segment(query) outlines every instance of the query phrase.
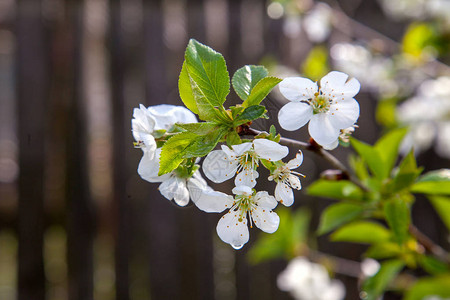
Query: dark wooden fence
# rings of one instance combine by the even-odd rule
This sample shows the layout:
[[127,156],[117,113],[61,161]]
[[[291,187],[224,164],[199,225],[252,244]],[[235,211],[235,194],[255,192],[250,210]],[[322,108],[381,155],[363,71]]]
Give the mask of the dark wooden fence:
[[[163,198],[156,189],[157,185],[142,181],[136,171],[142,151],[133,148],[130,124],[133,109],[141,103],[147,105],[166,103],[181,105],[177,90],[177,82],[187,40],[192,37],[211,46],[224,54],[231,74],[243,64],[256,64],[265,56],[270,56],[287,65],[297,69],[311,45],[303,35],[293,40],[282,35],[283,21],[267,18],[265,1],[249,0],[144,1],[140,0],[9,0],[0,2],[0,88],[0,168],[0,298],[26,300],[61,299],[81,300],[98,299],[289,299],[288,295],[279,291],[276,286],[276,275],[286,266],[282,260],[250,267],[246,259],[246,249],[235,251],[218,239],[214,230],[219,215],[202,213],[194,207],[179,208]],[[335,253],[356,259],[360,252],[338,246]],[[372,12],[373,1],[365,1],[360,14]],[[355,280],[345,279],[355,287],[347,292],[350,300],[357,296]],[[309,175],[324,167],[309,160]],[[324,207],[325,202],[309,203],[317,213]],[[363,112],[368,114],[374,106],[365,99]],[[370,123],[364,130],[374,133],[375,128]],[[323,239],[320,247],[332,250]],[[252,241],[258,235],[252,232]]]

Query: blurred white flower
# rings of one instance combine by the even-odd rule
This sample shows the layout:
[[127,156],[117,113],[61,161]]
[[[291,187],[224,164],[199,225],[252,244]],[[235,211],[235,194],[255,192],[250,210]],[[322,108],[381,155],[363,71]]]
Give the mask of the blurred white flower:
[[362,274],[366,277],[370,277],[376,274],[380,268],[380,263],[376,260],[369,258],[367,258],[363,260],[361,264],[361,268]]
[[280,91],[290,102],[283,106],[280,110],[278,116],[279,123],[283,129],[291,131],[297,130],[309,122],[309,133],[314,140],[321,145],[329,145],[337,140],[340,134],[340,130],[351,126],[355,123],[359,116],[359,104],[353,97],[359,92],[360,86],[359,81],[354,78],[347,81],[348,75],[341,72],[333,71],[324,76],[320,81],[320,86],[316,83],[307,78],[297,77],[285,78],[280,84]]
[[276,200],[286,206],[291,206],[294,201],[294,194],[292,190],[293,189],[301,190],[301,183],[298,176],[304,176],[304,175],[291,170],[297,168],[303,163],[303,155],[301,151],[299,151],[294,159],[290,160],[287,164],[282,163],[276,168],[268,178],[270,181],[273,180],[277,183],[275,190],[275,196]]
[[428,0],[380,0],[381,5],[383,9],[387,14],[396,19],[415,18],[419,18],[423,17],[426,10],[426,4]]
[[[232,190],[235,195],[234,198],[224,193],[215,191],[211,189],[198,189],[189,187],[197,192],[192,193],[192,200],[198,208],[206,212],[221,212],[229,208],[229,210],[219,221],[216,228],[219,237],[225,242],[229,244],[235,249],[240,249],[249,239],[249,232],[247,224],[249,222],[251,228],[253,223],[264,232],[271,233],[275,232],[278,228],[280,219],[277,214],[271,210],[277,206],[277,200],[264,191],[255,193],[250,187],[241,185],[236,187]],[[191,181],[188,186],[192,185]]]
[[216,183],[220,183],[232,178],[237,173],[235,180],[236,186],[241,185],[245,185],[250,187],[254,187],[259,174],[256,169],[259,165],[259,160],[263,159],[271,161],[278,161],[285,157],[288,153],[288,148],[277,143],[266,139],[256,139],[251,143],[245,143],[237,145],[233,145],[231,149],[223,144],[221,150],[215,150],[210,152],[206,157],[203,163],[203,171],[207,178]]
[[441,77],[434,80],[427,80],[420,85],[417,95],[399,105],[396,112],[398,121],[402,124],[410,127],[410,132],[405,138],[400,149],[402,153],[406,153],[414,146],[415,151],[419,153],[429,148],[435,142],[435,149],[438,154],[446,158],[450,158],[450,77]]
[[310,262],[310,261],[303,257],[297,257],[290,261],[287,267],[277,278],[277,284],[280,290],[289,292],[296,300],[339,300],[344,299],[345,293],[344,285],[339,280],[330,280],[327,270],[322,265]]
[[310,41],[318,43],[322,42],[327,39],[331,31],[331,22],[332,10],[330,6],[322,2],[319,2],[307,13],[303,20],[303,27]]

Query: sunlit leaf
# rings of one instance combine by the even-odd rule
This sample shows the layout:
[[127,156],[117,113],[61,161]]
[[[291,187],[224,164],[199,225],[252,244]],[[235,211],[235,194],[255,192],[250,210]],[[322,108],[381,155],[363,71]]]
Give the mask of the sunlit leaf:
[[358,221],[345,225],[337,230],[331,236],[332,241],[340,241],[360,243],[370,244],[377,243],[389,240],[390,234],[388,230],[380,224],[367,221]]
[[370,145],[359,141],[351,137],[351,143],[353,147],[357,152],[364,160],[367,164],[372,173],[379,179],[382,180],[388,176],[388,169],[387,165],[384,161],[378,150],[374,147],[370,146]]
[[389,132],[380,138],[376,143],[374,147],[378,152],[385,165],[386,170],[389,174],[396,162],[398,157],[398,150],[401,142],[406,134],[407,134],[408,130],[407,128],[399,128],[401,129],[396,129]]
[[361,200],[363,197],[363,193],[361,189],[350,181],[343,180],[337,181],[330,181],[321,179],[316,181],[308,187],[307,194],[314,196],[319,196],[327,198],[338,199]]
[[388,201],[384,204],[384,212],[388,223],[394,234],[395,239],[399,244],[403,244],[407,239],[409,237],[408,232],[410,221],[410,210],[407,204],[401,199],[396,198]]
[[432,171],[427,173],[420,177],[416,183],[412,187],[412,192],[419,193],[434,195],[450,195],[450,169],[442,169],[440,170]]
[[404,298],[406,300],[422,300],[429,296],[434,296],[442,298],[450,298],[450,274],[444,274],[433,277],[423,278],[420,279],[409,289],[407,291]]
[[248,97],[242,104],[243,107],[248,107],[256,105],[259,105],[269,93],[281,80],[280,78],[272,77],[265,77],[257,83],[253,89]]
[[342,225],[355,219],[360,216],[364,209],[361,205],[350,204],[344,203],[339,203],[328,206],[322,214],[318,230],[318,234],[323,234],[328,232]]
[[266,68],[262,66],[246,65],[235,72],[232,79],[232,84],[234,89],[236,93],[242,100],[246,100],[257,83],[268,75],[268,72]]

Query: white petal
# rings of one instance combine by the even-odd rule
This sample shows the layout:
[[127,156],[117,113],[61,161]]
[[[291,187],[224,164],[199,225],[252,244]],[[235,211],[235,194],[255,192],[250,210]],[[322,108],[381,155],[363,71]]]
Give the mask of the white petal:
[[145,152],[139,164],[138,169],[138,174],[145,180],[151,182],[161,182],[167,179],[171,174],[165,174],[161,176],[158,176],[159,168],[159,160],[161,149],[157,149],[154,155],[154,159],[150,159],[152,153]]
[[291,159],[286,165],[289,169],[293,169],[297,168],[302,164],[303,160],[303,155],[301,151],[298,152],[300,153],[297,153],[295,158]]
[[177,179],[177,187],[174,194],[174,201],[180,206],[186,206],[189,202],[190,195],[186,185],[186,179],[178,178]]
[[291,101],[297,101],[306,100],[312,98],[318,90],[317,84],[309,79],[300,77],[289,77],[282,80],[279,85],[280,91],[282,95]]
[[280,126],[284,129],[289,131],[293,131],[298,129],[305,125],[311,118],[313,114],[312,106],[306,103],[292,102],[288,103],[281,108],[278,114],[278,119]]
[[328,113],[329,118],[334,127],[340,129],[344,129],[353,125],[357,120],[359,116],[360,110],[358,102],[355,99],[351,98],[350,99],[342,100],[332,104]]
[[252,219],[257,227],[263,231],[268,233],[272,233],[276,231],[278,228],[280,220],[278,215],[274,212],[268,209],[266,209],[261,207],[257,207],[251,212],[252,218]]
[[253,193],[252,188],[248,186],[244,185],[238,185],[232,189],[232,192],[236,195],[252,195]]
[[289,174],[288,179],[289,183],[291,187],[291,188],[299,190],[301,189],[301,183],[299,177],[295,175],[291,174]]
[[181,106],[177,106],[165,104],[153,106],[148,107],[149,113],[155,118],[156,122],[155,126],[155,130],[165,129],[166,130],[170,129],[175,123],[196,123],[197,120],[194,114],[186,108]]
[[260,158],[272,161],[278,161],[285,157],[288,153],[289,151],[288,147],[284,146],[281,145],[273,141],[272,141],[265,139],[255,139],[253,142],[254,148],[256,153]]
[[282,182],[278,182],[275,189],[275,197],[279,202],[288,207],[292,205],[294,201],[294,194],[291,188]]
[[232,178],[235,174],[238,166],[238,162],[237,158],[230,159],[224,151],[220,150],[214,150],[208,154],[203,162],[203,171],[206,177],[212,181],[216,183],[220,183]]
[[175,194],[178,187],[178,181],[176,176],[170,176],[167,180],[163,181],[159,187],[158,188],[160,192],[165,198],[169,200],[173,200]]
[[226,214],[222,216],[217,225],[216,230],[219,237],[225,242],[231,245],[237,249],[249,241],[249,231],[247,225],[247,218],[245,217],[239,221],[240,216],[239,215],[240,211],[231,211]]
[[232,206],[234,201],[233,197],[221,192],[215,191],[210,188],[206,188],[198,184],[196,179],[192,178],[188,180],[188,189],[192,200],[198,208],[206,212],[221,212],[228,208]]
[[318,113],[320,114],[313,115],[309,124],[308,129],[311,136],[318,144],[322,145],[326,145],[330,144],[335,141],[338,137],[340,133],[339,128],[335,128],[329,119],[327,115],[323,113]]
[[[248,143],[237,144],[239,145],[233,145],[232,148],[234,152],[234,155],[239,156],[246,152],[250,150],[252,146],[252,143],[246,142]],[[225,147],[227,146],[222,146],[222,150]]]
[[239,173],[238,173],[235,179],[235,185],[238,186],[242,185],[247,186],[253,188],[256,184],[256,180],[259,176],[259,173],[251,167],[247,168],[245,168]]
[[337,140],[332,143],[331,143],[327,145],[322,145],[322,147],[326,150],[332,150],[336,148],[339,144],[339,139],[337,139]]
[[358,80],[353,78],[347,81],[348,75],[344,73],[336,71],[332,71],[323,77],[320,82],[322,92],[327,95],[332,95],[335,100],[341,100],[341,98],[351,98],[355,96],[359,92],[360,88],[360,84]]
[[256,204],[260,207],[271,210],[272,209],[274,209],[277,205],[278,204],[275,198],[267,193],[266,191],[261,191],[257,193],[256,194],[254,200]]

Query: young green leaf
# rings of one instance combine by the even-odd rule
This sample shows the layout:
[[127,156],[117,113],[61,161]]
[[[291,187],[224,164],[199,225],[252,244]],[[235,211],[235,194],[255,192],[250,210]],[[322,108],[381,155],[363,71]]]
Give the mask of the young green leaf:
[[246,100],[257,83],[268,75],[268,72],[266,68],[262,66],[246,65],[235,72],[232,79],[232,84],[234,89],[236,93],[242,100]]
[[412,192],[417,193],[421,193],[433,195],[450,195],[450,169],[442,169],[440,170],[432,171],[427,173],[420,177],[418,181],[412,186]]
[[413,286],[406,292],[404,299],[407,300],[422,300],[427,298],[427,296],[433,296],[440,297],[440,299],[448,299],[450,296],[450,287],[449,289],[450,281],[450,275],[448,274],[444,274],[432,277],[424,278],[417,280]]
[[378,140],[374,147],[378,152],[385,165],[388,175],[393,168],[398,157],[398,150],[401,142],[406,134],[407,134],[408,130],[407,128],[399,128],[401,129],[396,129],[389,132],[382,137]]
[[204,135],[216,130],[220,127],[216,124],[211,122],[200,122],[198,123],[176,123],[175,125],[178,127],[183,129],[188,132],[193,133],[197,135]]
[[160,167],[158,175],[162,175],[170,172],[177,168],[184,159],[184,155],[186,154],[186,149],[195,142],[195,141],[199,136],[193,133],[189,132],[182,132],[172,137],[166,142],[162,148],[160,160]]
[[358,221],[345,225],[336,231],[330,236],[333,241],[340,241],[360,243],[373,244],[388,241],[390,237],[390,234],[388,230],[380,224],[366,221]]
[[191,80],[188,71],[187,72],[186,62],[184,62],[182,66],[182,69],[179,78],[178,85],[180,97],[186,107],[194,113],[198,115],[199,115],[199,110],[194,96],[194,92],[192,87],[191,84]]
[[317,196],[336,199],[359,200],[363,200],[363,193],[361,189],[350,181],[343,180],[337,181],[332,181],[320,179],[316,181],[308,187],[307,194],[313,196]]
[[439,196],[428,196],[428,197],[434,208],[439,215],[446,226],[450,231],[450,199],[449,197]]
[[353,147],[357,152],[366,162],[369,168],[376,177],[381,180],[385,179],[388,175],[389,169],[388,171],[388,166],[383,160],[378,150],[368,144],[359,141],[354,138],[351,138],[351,143]]
[[449,266],[445,263],[431,256],[423,255],[422,257],[421,255],[419,262],[422,268],[426,271],[431,274],[441,274],[449,271]]
[[339,203],[328,206],[322,214],[318,230],[318,234],[324,234],[344,224],[354,220],[360,216],[365,209],[360,205],[351,204],[345,203]]
[[264,106],[256,105],[248,107],[234,120],[234,126],[238,126],[245,123],[252,121],[259,118],[263,117],[266,112],[266,110]]
[[375,300],[379,298],[383,294],[387,287],[390,282],[392,282],[404,266],[403,262],[399,260],[390,260],[382,263],[380,268],[378,272],[373,276],[367,279],[364,283],[362,288],[367,294],[366,300]]
[[379,243],[371,245],[365,254],[368,258],[369,257],[376,259],[383,259],[387,258],[398,257],[402,252],[402,248],[398,245],[400,244],[393,242],[387,241],[385,242]]
[[394,234],[395,239],[400,245],[404,243],[409,237],[408,233],[408,229],[410,224],[410,210],[408,206],[405,202],[400,199],[395,198],[389,201],[384,204],[384,211],[387,222],[392,230]]
[[249,107],[255,105],[259,105],[261,102],[269,93],[281,80],[280,78],[272,77],[265,77],[257,83],[253,89],[248,97],[242,104],[243,107]]
[[236,145],[241,143],[241,140],[239,135],[236,131],[232,130],[230,131],[229,131],[226,137],[226,142],[229,147]]
[[395,175],[393,181],[391,185],[391,191],[396,192],[411,186],[419,175],[422,170],[421,168],[417,168],[417,165],[413,150],[411,150],[409,154],[403,159],[399,166],[398,171]]

